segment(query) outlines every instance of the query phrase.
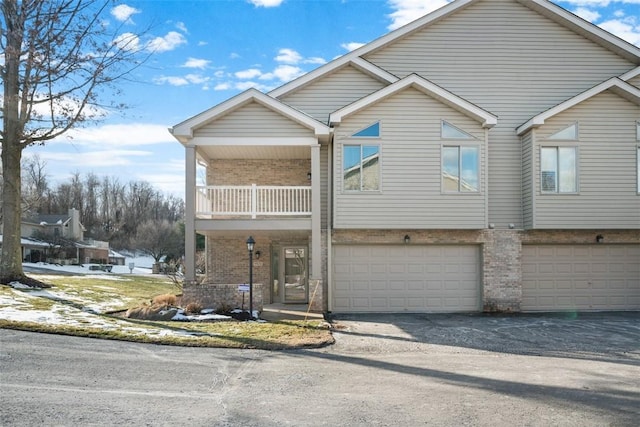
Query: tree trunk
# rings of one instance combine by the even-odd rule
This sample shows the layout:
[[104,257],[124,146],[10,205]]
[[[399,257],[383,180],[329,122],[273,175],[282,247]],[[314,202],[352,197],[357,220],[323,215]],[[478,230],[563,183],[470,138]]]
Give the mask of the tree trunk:
[[8,283],[14,280],[26,280],[22,267],[21,244],[21,160],[23,147],[21,141],[23,130],[20,121],[20,105],[19,101],[20,91],[19,71],[20,57],[23,38],[24,24],[20,18],[17,2],[13,0],[3,4],[3,11],[7,26],[4,73],[3,78],[4,89],[3,110],[3,127],[2,152],[1,156],[3,172],[3,238],[0,262],[0,283]]
[[4,179],[3,180],[3,226],[2,233],[3,237],[0,261],[0,283],[8,283],[15,280],[20,280],[24,278],[22,263],[21,234],[21,173],[20,169],[22,150],[19,144],[8,142],[10,132],[6,132],[1,156]]

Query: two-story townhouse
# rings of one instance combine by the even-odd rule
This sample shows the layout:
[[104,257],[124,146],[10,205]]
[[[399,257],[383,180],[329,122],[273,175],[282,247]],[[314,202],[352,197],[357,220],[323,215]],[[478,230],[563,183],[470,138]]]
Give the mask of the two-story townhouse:
[[[247,281],[247,236],[256,239],[255,281],[261,284],[264,302],[311,302],[313,310],[340,312],[422,312],[640,309],[640,50],[546,0],[458,0],[266,94],[251,89],[173,127],[170,132],[186,147],[187,280],[195,280],[195,233],[207,235],[207,284],[243,283]],[[206,166],[207,185],[196,186],[196,165]]]

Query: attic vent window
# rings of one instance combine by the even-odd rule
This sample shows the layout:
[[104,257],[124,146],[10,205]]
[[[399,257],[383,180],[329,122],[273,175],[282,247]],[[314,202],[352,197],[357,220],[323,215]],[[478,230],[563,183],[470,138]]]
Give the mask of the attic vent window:
[[548,138],[551,140],[578,140],[578,123],[573,123],[573,124],[553,134]]
[[380,137],[380,122],[377,122],[353,134],[352,137],[360,137],[375,138]]
[[462,140],[476,139],[468,133],[463,131],[455,126],[445,121],[442,121],[441,136],[444,139],[464,139]]

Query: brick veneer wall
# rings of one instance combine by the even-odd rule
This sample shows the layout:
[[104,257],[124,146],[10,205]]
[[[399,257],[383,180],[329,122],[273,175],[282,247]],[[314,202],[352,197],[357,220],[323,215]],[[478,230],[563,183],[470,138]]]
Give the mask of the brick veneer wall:
[[307,186],[311,184],[307,176],[311,169],[311,159],[263,159],[257,160],[249,159],[245,160],[221,159],[211,161],[207,171],[207,185],[249,185],[253,184],[262,185],[287,186]]
[[[182,307],[192,302],[196,302],[200,304],[205,308],[211,308],[216,310],[225,309],[232,309],[244,307],[245,311],[249,309],[249,292],[243,293],[238,290],[238,284],[191,284],[183,286]],[[263,308],[263,285],[254,283],[252,287],[253,289],[253,309],[261,312]]]

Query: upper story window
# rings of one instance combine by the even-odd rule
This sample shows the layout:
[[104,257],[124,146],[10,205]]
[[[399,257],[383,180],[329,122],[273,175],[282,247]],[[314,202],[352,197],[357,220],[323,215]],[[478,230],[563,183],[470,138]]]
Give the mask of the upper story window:
[[442,149],[442,187],[445,192],[479,192],[479,147],[475,146],[444,146]]
[[541,156],[541,192],[546,193],[576,193],[578,188],[577,181],[577,147],[541,147],[540,158]]
[[379,159],[380,149],[379,145],[350,144],[343,146],[343,189],[346,191],[376,191],[380,189],[380,164]]
[[573,123],[567,127],[562,129],[551,135],[548,139],[553,140],[578,140],[578,123]]
[[473,136],[465,132],[449,123],[445,121],[441,121],[441,137],[444,139],[466,139],[468,140],[475,139]]
[[375,138],[380,137],[380,122],[377,122],[369,126],[354,133],[351,137],[354,137]]

